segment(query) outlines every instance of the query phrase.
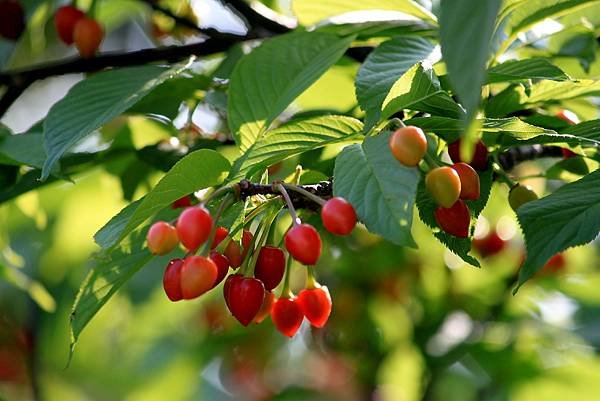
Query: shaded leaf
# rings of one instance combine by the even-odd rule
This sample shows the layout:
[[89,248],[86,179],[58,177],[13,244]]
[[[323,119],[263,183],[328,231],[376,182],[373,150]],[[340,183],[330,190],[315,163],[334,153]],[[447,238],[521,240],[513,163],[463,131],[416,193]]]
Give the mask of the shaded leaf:
[[570,79],[562,70],[543,58],[532,58],[521,60],[511,60],[497,65],[488,70],[486,83],[509,82],[530,79],[539,80],[543,79],[561,81]]

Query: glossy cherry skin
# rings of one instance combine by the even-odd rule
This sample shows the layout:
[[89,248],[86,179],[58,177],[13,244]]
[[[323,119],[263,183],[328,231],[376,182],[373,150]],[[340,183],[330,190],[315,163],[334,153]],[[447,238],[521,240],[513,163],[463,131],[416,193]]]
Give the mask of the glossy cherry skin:
[[271,291],[266,291],[264,299],[261,308],[255,317],[252,323],[260,324],[265,318],[271,314],[272,307],[275,301],[275,294]]
[[300,292],[298,296],[297,301],[303,313],[312,325],[319,328],[323,327],[328,320],[332,309],[332,302],[329,291],[326,286],[322,286],[322,287],[310,289],[305,289]]
[[323,206],[321,210],[321,217],[324,227],[331,233],[342,236],[350,234],[356,225],[357,217],[354,207],[346,200],[340,197],[335,197],[328,200]]
[[227,306],[229,310],[231,310],[229,300],[231,291],[230,291],[232,287],[235,282],[244,278],[242,274],[236,273],[237,274],[232,274],[228,276],[224,283],[223,290],[224,299]]
[[259,252],[255,267],[254,274],[256,278],[262,281],[267,291],[270,291],[276,287],[281,281],[285,273],[286,261],[284,252],[281,248],[270,246],[263,246]]
[[557,117],[563,120],[572,125],[575,125],[579,123],[579,119],[577,115],[571,111],[569,110],[563,109],[556,113],[556,117]]
[[215,236],[211,244],[211,249],[214,249],[228,236],[229,232],[226,228],[220,226],[216,228],[215,235]]
[[479,199],[480,195],[480,180],[478,175],[476,171],[469,165],[465,163],[459,162],[461,163],[456,163],[451,167],[458,173],[461,185],[460,196],[459,194],[460,199],[469,200],[475,200]]
[[193,205],[189,196],[185,196],[178,199],[171,204],[171,208],[174,209],[190,207]]
[[408,126],[397,129],[390,137],[389,142],[390,149],[392,154],[399,162],[408,167],[414,167],[422,160],[427,150],[427,140],[425,135],[420,128],[413,126]]
[[195,250],[208,239],[211,231],[213,222],[210,214],[208,210],[202,207],[191,207],[184,210],[179,217],[176,224],[177,233],[181,242],[188,250],[193,251]]
[[559,272],[565,269],[566,265],[566,259],[562,253],[558,253],[551,257],[546,263],[540,271],[541,275],[550,274],[554,274]]
[[225,249],[224,254],[228,259],[231,267],[235,269],[239,267],[243,262],[243,261],[246,256],[253,239],[253,234],[249,231],[244,229],[241,240],[243,249],[243,251],[238,242],[231,240]]
[[21,35],[25,28],[25,14],[23,8],[18,0],[0,0],[0,36],[13,41],[18,39]]
[[470,214],[468,207],[462,200],[459,200],[450,208],[437,207],[434,213],[436,221],[439,227],[444,231],[454,236],[463,238],[469,236]]
[[230,286],[228,294],[229,302],[229,308],[232,314],[243,326],[247,326],[256,317],[262,306],[265,295],[265,289],[263,284],[259,279],[243,277],[244,278],[234,280]]
[[152,225],[147,234],[147,245],[149,250],[156,255],[163,255],[172,251],[177,245],[179,241],[176,228],[164,221],[159,221]]
[[61,41],[68,45],[73,44],[74,40],[73,36],[76,23],[85,16],[84,12],[73,6],[61,6],[56,12],[54,16],[54,26]]
[[497,254],[503,250],[506,246],[506,241],[499,236],[496,230],[491,230],[486,236],[482,238],[478,238],[474,239],[472,243],[474,248],[484,257],[489,257]]
[[93,57],[95,55],[99,48],[104,36],[104,31],[98,22],[91,18],[84,17],[78,20],[75,25],[73,33],[73,40],[82,58],[88,59]]
[[226,276],[229,270],[229,262],[227,258],[223,255],[215,251],[212,251],[209,257],[215,264],[217,268],[217,275],[214,285],[213,283],[213,288],[217,286]]
[[276,329],[286,336],[291,338],[296,334],[302,323],[304,316],[298,302],[293,298],[280,298],[275,301],[271,311],[271,317]]
[[[486,170],[488,166],[488,152],[487,148],[480,139],[475,145],[475,148],[472,160],[468,164],[472,166],[475,170]],[[460,145],[461,141],[459,140],[452,143],[448,146],[448,152],[452,161],[456,163],[463,162],[460,156]]]
[[217,278],[218,273],[218,269],[214,262],[208,258],[200,256],[190,256],[185,259],[182,267],[181,268],[181,288],[183,299],[193,299],[203,294],[212,288]]
[[174,259],[170,261],[165,270],[163,278],[163,287],[166,294],[169,299],[174,302],[181,300],[183,297],[181,289],[181,268],[184,262],[183,259]]
[[459,198],[461,191],[461,182],[457,171],[450,167],[444,167],[433,168],[427,175],[425,180],[426,186],[429,192],[438,205],[447,208],[451,207]]
[[533,190],[530,186],[522,185],[518,184],[510,190],[508,198],[511,208],[515,211],[524,204],[538,199],[538,196]]
[[312,226],[308,224],[298,224],[290,228],[286,234],[284,240],[286,249],[294,259],[305,265],[312,265],[316,264],[321,254],[322,248],[322,243],[319,235],[316,229]]

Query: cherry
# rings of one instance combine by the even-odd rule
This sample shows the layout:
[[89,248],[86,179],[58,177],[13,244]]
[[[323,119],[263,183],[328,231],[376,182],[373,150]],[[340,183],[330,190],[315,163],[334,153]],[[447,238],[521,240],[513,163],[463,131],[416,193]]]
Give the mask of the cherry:
[[147,234],[147,244],[150,251],[156,255],[163,255],[172,251],[177,245],[179,241],[176,228],[164,221],[159,221],[152,225]]
[[76,23],[85,16],[84,12],[73,6],[61,6],[56,12],[54,16],[54,24],[59,37],[65,44],[70,45],[74,43],[73,34]]
[[480,182],[479,177],[476,171],[469,165],[465,163],[460,162],[455,164],[451,167],[458,173],[460,180],[461,186],[459,198],[461,199],[470,200],[475,200],[479,199],[480,195]]
[[215,251],[212,251],[209,257],[215,264],[217,268],[217,276],[212,288],[216,287],[226,276],[229,270],[229,262],[227,258],[223,255]]
[[17,40],[21,35],[25,28],[25,15],[24,10],[19,1],[15,0],[0,0],[0,35],[10,40]]
[[534,200],[538,200],[538,195],[534,192],[530,186],[526,186],[518,184],[510,189],[508,198],[511,208],[515,211],[524,204]]
[[216,228],[215,235],[215,236],[211,244],[211,249],[214,249],[228,236],[229,232],[226,228],[220,226]]
[[502,251],[506,246],[506,241],[499,236],[496,230],[491,230],[485,237],[481,238],[475,238],[473,241],[473,246],[483,257],[487,257],[495,255]]
[[426,186],[431,195],[437,204],[445,208],[450,208],[459,198],[461,191],[461,180],[456,170],[450,167],[444,167],[433,168],[427,175],[425,180]]
[[199,246],[207,240],[210,234],[212,227],[212,218],[208,210],[203,207],[191,207],[184,210],[179,217],[176,224],[176,228],[181,242],[188,250],[192,251],[196,250]]
[[397,129],[390,137],[389,144],[392,154],[399,162],[408,167],[413,167],[419,164],[427,150],[427,140],[425,135],[420,128],[413,126],[407,126]]
[[247,326],[256,317],[262,306],[265,295],[265,289],[263,284],[260,280],[253,278],[244,277],[237,279],[230,284],[228,294],[229,301],[228,306],[232,314],[243,326]]
[[557,117],[563,120],[572,125],[575,125],[579,123],[579,119],[577,115],[571,111],[569,110],[563,109],[556,113],[556,117]]
[[315,288],[305,289],[300,292],[297,300],[303,313],[313,326],[320,328],[325,325],[330,315],[332,308],[332,301],[328,290],[326,286]]
[[190,207],[193,205],[189,196],[185,196],[178,199],[171,204],[171,208],[174,209]]
[[181,291],[184,299],[192,299],[201,295],[212,288],[217,278],[218,273],[218,269],[214,262],[210,259],[202,256],[190,256],[185,259],[182,267],[181,268]]
[[285,247],[293,258],[306,265],[315,265],[321,255],[322,245],[320,237],[316,229],[312,226],[308,224],[298,224],[289,229],[285,236]]
[[98,22],[91,18],[85,17],[78,20],[75,24],[73,35],[74,42],[82,58],[92,58],[97,51],[103,39],[104,33],[102,28]]
[[347,235],[351,233],[355,226],[357,221],[357,215],[352,205],[342,197],[334,197],[326,202],[323,206],[321,212],[321,217],[324,227],[330,232],[337,235]]
[[563,158],[567,159],[573,157],[577,156],[577,154],[569,149],[565,148],[561,148],[561,151]]
[[561,252],[551,257],[546,263],[540,271],[541,275],[552,274],[558,273],[566,267],[566,261],[564,256]]
[[183,299],[181,287],[181,268],[184,262],[183,259],[174,259],[170,261],[165,270],[163,278],[163,284],[164,290],[167,296],[171,301],[175,302]]
[[302,323],[304,316],[298,302],[293,298],[279,298],[274,302],[271,312],[271,317],[274,324],[278,331],[291,338],[296,334]]
[[225,249],[224,254],[228,259],[231,267],[235,269],[239,267],[243,262],[247,254],[253,239],[253,234],[249,231],[244,229],[242,236],[242,247],[235,241],[231,240]]
[[229,302],[231,290],[232,285],[237,281],[242,279],[243,275],[236,273],[237,274],[233,274],[229,275],[225,281],[223,288],[223,292],[226,305],[227,305],[228,309],[232,309],[230,307],[230,302]]
[[[488,151],[486,147],[480,139],[475,145],[475,148],[471,162],[469,163],[474,169],[479,170],[486,170],[488,166]],[[452,161],[456,163],[463,161],[460,156],[460,145],[461,141],[460,139],[448,145],[448,152]]]
[[275,288],[281,281],[284,275],[286,265],[285,254],[281,248],[270,246],[263,246],[259,252],[255,267],[254,276],[263,282],[266,290],[269,291]]
[[464,201],[459,200],[450,208],[437,207],[434,213],[436,222],[441,229],[446,232],[457,237],[468,237],[470,221],[470,213],[468,208]]
[[264,299],[261,308],[255,317],[252,323],[260,324],[265,318],[271,314],[273,304],[275,300],[275,294],[271,291],[266,291]]

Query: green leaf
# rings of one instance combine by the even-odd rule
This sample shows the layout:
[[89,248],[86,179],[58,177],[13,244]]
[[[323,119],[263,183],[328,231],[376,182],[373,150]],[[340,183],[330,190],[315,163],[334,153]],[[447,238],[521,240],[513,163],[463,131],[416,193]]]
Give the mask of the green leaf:
[[201,189],[217,185],[222,182],[230,168],[229,162],[220,154],[211,150],[204,149],[190,153],[178,162],[174,166],[145,197],[129,205],[123,209],[95,234],[94,238],[97,244],[104,248],[110,248],[116,245],[132,231],[163,208],[167,207],[174,201],[184,196]]
[[570,79],[562,70],[543,58],[532,58],[521,60],[511,60],[495,66],[488,70],[487,79],[486,83],[510,82],[531,79],[540,80],[545,79],[549,80],[562,81]]
[[43,137],[41,133],[24,133],[26,134],[9,135],[0,135],[0,162],[13,165],[26,165],[38,168],[41,168],[46,158],[42,143]]
[[131,107],[155,87],[183,70],[181,66],[171,68],[149,65],[145,66],[109,70],[95,74],[77,84],[58,102],[51,108],[44,122],[44,146],[47,156],[42,173],[42,180],[47,178],[53,165],[58,161],[63,154],[79,141]]
[[235,162],[230,175],[230,181],[234,181],[251,175],[260,170],[294,155],[335,143],[348,140],[352,136],[362,131],[362,123],[354,118],[343,116],[322,116],[289,121],[284,125],[268,132],[249,148],[247,152]]
[[379,45],[366,59],[360,68],[356,78],[356,94],[359,104],[366,114],[365,125],[368,130],[380,121],[381,109],[382,104],[388,93],[396,81],[414,65],[418,62],[426,60],[432,64],[439,60],[439,49],[427,40],[419,37],[396,37]]
[[398,245],[416,247],[411,231],[414,203],[419,174],[417,168],[409,168],[401,165],[389,152],[389,142],[390,132],[384,132],[374,137],[367,137],[362,145],[356,144],[346,147],[338,156],[335,163],[333,191],[334,195],[346,198],[355,208],[359,218],[371,232],[375,233]]
[[517,210],[517,216],[525,237],[527,257],[519,273],[519,281],[517,289],[530,278],[554,255],[571,247],[585,244],[595,239],[600,231],[600,171],[596,171],[579,180],[561,187],[553,193],[543,198],[525,204]]
[[27,293],[38,306],[47,312],[54,312],[56,308],[56,302],[52,296],[41,283],[32,279],[18,269],[11,266],[5,266],[0,260],[0,279]]
[[262,45],[240,60],[233,71],[229,88],[228,109],[228,118],[229,126],[240,149],[245,152],[269,127],[272,122],[289,106],[291,102],[314,82],[341,57],[352,41],[352,37],[341,38],[331,34],[316,32],[293,32],[265,41]]
[[337,15],[355,11],[375,10],[382,11],[399,11],[419,18],[434,24],[437,24],[437,18],[431,12],[414,1],[410,0],[363,0],[359,1],[353,0],[329,0],[325,1],[315,0],[293,0],[292,5],[293,10],[299,21],[303,25],[312,25],[324,19]]
[[481,95],[481,86],[485,79],[486,62],[490,53],[490,42],[494,28],[496,19],[502,0],[488,0],[484,1],[472,0],[441,1],[440,30],[440,40],[443,57],[447,67],[449,80],[462,105],[467,111],[467,118],[465,126],[469,125],[470,121],[476,114]]
[[436,115],[452,117],[459,117],[465,114],[463,109],[450,97],[448,93],[441,89],[439,81],[432,68],[428,63],[418,63],[412,67],[396,81],[390,90],[382,105],[382,119],[387,118],[402,109],[408,109],[426,112]]

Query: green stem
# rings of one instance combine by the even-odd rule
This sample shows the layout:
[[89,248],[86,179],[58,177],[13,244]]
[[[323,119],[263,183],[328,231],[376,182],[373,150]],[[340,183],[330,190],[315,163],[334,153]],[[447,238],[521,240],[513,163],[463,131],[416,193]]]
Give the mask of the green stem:
[[314,267],[312,266],[307,266],[307,276],[306,283],[305,287],[308,289],[315,289],[320,287],[320,286],[315,277],[314,271]]
[[497,174],[501,181],[505,182],[509,187],[510,188],[514,187],[517,183],[509,177],[506,173],[497,162],[494,162],[493,165],[494,172]]
[[198,248],[203,250],[199,254],[203,256],[207,256],[210,251],[212,243],[215,237],[218,224],[217,224],[220,217],[224,210],[228,207],[233,203],[233,199],[231,194],[227,194],[222,200],[217,209],[214,216],[213,221],[213,225],[211,231],[207,240],[203,246]]
[[293,261],[293,259],[289,254],[288,257],[284,279],[284,285],[281,291],[280,296],[279,298],[283,298],[288,299],[293,297],[293,293],[290,288],[290,276],[291,268]]
[[428,153],[425,153],[424,158],[425,161],[429,168],[432,169],[439,167],[439,163]]
[[267,215],[263,221],[260,237],[256,244],[256,249],[251,258],[248,264],[247,272],[253,274],[260,250],[260,249],[265,243],[268,237],[273,221],[277,215],[278,211]]
[[300,224],[300,221],[298,217],[292,202],[285,188],[282,184],[277,184],[276,186],[277,190],[281,193],[285,201],[288,208],[288,210],[292,218],[293,225],[295,226]]
[[301,187],[295,185],[289,184],[282,184],[285,189],[297,192],[309,199],[312,200],[321,206],[323,206],[326,202],[324,199],[308,191]]
[[210,202],[210,201],[223,194],[235,191],[235,189],[234,185],[230,184],[223,186],[213,192],[200,201],[198,205],[199,206],[201,207]]

